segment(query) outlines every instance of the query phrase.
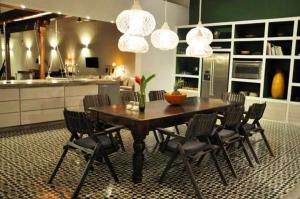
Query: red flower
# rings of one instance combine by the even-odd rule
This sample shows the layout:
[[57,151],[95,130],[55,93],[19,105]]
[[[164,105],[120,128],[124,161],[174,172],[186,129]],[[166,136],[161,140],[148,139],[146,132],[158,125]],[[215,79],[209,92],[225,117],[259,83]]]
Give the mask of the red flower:
[[141,77],[137,76],[135,76],[135,82],[140,85],[141,85]]

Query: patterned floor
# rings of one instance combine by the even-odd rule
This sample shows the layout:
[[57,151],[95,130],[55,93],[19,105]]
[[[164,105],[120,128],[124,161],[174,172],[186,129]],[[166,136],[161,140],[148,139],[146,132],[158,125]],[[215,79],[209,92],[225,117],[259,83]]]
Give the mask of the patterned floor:
[[[35,129],[1,133],[0,138],[0,198],[33,198],[42,199],[69,198],[78,182],[86,162],[75,153],[69,153],[51,186],[46,183],[61,154],[62,146],[69,137],[68,131],[60,126],[54,126]],[[234,179],[226,165],[222,160],[222,154],[219,158],[229,184],[227,187],[223,186],[215,169],[209,160],[204,161],[200,166],[193,169],[202,192],[206,198],[233,199],[262,199],[284,198],[295,186],[300,180],[300,127],[270,122],[264,122],[264,126],[271,145],[276,155],[275,159],[270,157],[264,145],[258,144],[256,149],[263,164],[250,168],[242,153],[233,154],[232,158],[235,167],[238,172],[239,179]],[[144,174],[144,183],[134,185],[131,181],[131,167],[132,139],[129,132],[123,130],[122,134],[126,147],[126,152],[120,152],[110,157],[113,163],[120,180],[119,184],[113,183],[105,165],[97,165],[94,170],[88,177],[80,195],[81,198],[91,198],[138,199],[172,198],[185,199],[196,198],[188,178],[181,172],[182,168],[175,168],[169,173],[165,183],[158,185],[157,181],[167,160],[166,156],[161,154],[154,149],[155,142],[151,134],[147,139],[147,145],[145,153],[146,160]]]

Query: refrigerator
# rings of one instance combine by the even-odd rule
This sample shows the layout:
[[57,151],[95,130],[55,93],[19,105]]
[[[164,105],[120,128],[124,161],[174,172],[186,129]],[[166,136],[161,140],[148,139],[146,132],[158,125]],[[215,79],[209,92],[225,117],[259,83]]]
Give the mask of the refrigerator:
[[206,58],[203,58],[202,63],[202,67],[201,88],[201,97],[206,97],[221,98],[223,93],[228,91],[229,71],[230,57],[230,53],[215,53],[211,56]]

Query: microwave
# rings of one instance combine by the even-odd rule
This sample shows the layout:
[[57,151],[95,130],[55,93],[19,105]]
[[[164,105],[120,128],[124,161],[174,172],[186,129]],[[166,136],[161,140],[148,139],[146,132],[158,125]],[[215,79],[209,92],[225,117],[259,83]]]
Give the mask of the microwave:
[[235,78],[254,79],[261,79],[261,73],[262,65],[262,61],[233,61],[233,66],[232,77]]

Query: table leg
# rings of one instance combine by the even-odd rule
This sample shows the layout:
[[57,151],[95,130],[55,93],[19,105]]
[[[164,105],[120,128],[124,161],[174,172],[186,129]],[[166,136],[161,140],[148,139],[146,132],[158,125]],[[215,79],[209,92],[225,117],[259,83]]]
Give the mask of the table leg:
[[146,136],[147,132],[147,130],[143,127],[139,127],[141,128],[132,129],[132,132],[134,140],[133,146],[134,150],[133,159],[133,172],[132,179],[134,183],[138,183],[143,181],[142,180],[143,174],[142,174],[144,163],[144,156],[143,152],[145,148],[145,144],[144,140]]

